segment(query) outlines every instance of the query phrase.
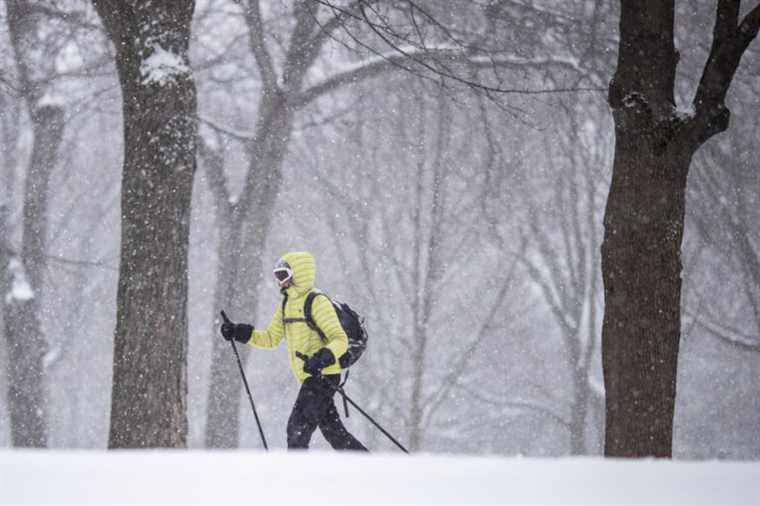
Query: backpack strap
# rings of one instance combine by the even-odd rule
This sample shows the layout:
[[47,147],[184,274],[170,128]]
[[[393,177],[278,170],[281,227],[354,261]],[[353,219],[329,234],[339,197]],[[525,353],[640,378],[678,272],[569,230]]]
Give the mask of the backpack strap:
[[283,295],[282,303],[281,308],[281,315],[283,327],[283,333],[285,329],[286,320],[285,315],[285,309],[288,298],[287,292],[284,290],[280,291]]
[[[286,324],[293,323],[304,322],[309,323],[307,318],[285,318],[285,310],[288,298],[287,294],[283,289],[282,312],[282,318],[283,328]],[[311,323],[310,326],[311,328]]]
[[307,294],[304,306],[304,319],[309,327],[319,335],[321,340],[325,343],[327,343],[327,338],[323,331],[319,328],[313,318],[312,310],[314,299],[319,295],[324,295],[326,298],[326,295],[320,291],[314,290]]

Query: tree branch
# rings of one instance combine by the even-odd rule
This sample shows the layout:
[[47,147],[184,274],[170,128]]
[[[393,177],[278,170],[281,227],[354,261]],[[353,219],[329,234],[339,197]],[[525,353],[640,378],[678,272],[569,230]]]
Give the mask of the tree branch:
[[755,341],[751,338],[744,335],[739,331],[730,327],[713,322],[708,322],[703,319],[697,314],[687,311],[687,315],[694,319],[695,323],[709,332],[714,336],[735,348],[745,351],[760,353],[760,342]]
[[738,25],[740,0],[720,0],[718,4],[712,45],[693,103],[696,112],[693,122],[697,139],[702,142],[716,133],[722,132],[727,128],[730,114],[724,102],[735,73],[748,46],[757,35],[760,28],[760,5],[756,6],[745,18],[742,22]]
[[757,35],[760,28],[760,4],[747,14],[741,23],[738,30],[740,38],[746,41],[747,46]]
[[[300,89],[303,77],[314,59],[308,55],[310,50],[310,43],[314,29],[318,24],[316,18],[316,13],[312,12],[310,3],[304,2],[300,2],[294,8],[294,16],[296,20],[296,25],[291,34],[283,69],[283,82],[288,90],[294,90]],[[316,52],[320,49],[316,47]]]
[[[316,59],[325,43],[330,39],[338,28],[342,27],[347,18],[358,18],[358,8],[362,3],[371,2],[377,0],[356,0],[344,8],[339,8],[328,3],[320,2],[316,2],[327,6],[335,14],[326,22],[320,25],[320,30],[310,39],[304,52],[304,66],[309,69]],[[315,23],[319,24],[319,20],[315,19]]]
[[509,250],[505,250],[505,255],[513,256],[516,260],[523,264],[542,292],[546,301],[560,326],[567,333],[575,334],[577,330],[577,325],[565,313],[561,295],[547,277],[537,265],[526,256]]
[[726,40],[731,37],[738,26],[739,22],[740,0],[719,0],[718,2],[713,36],[714,40]]
[[255,141],[256,137],[254,133],[234,129],[234,128],[222,125],[208,117],[198,114],[198,120],[199,122],[208,126],[213,130],[242,142],[248,142]]
[[[548,64],[552,64],[579,72],[583,71],[571,61],[559,59],[529,59],[513,57],[498,59],[471,58],[462,49],[446,47],[423,49],[405,49],[400,52],[380,55],[376,58],[366,60],[357,66],[340,72],[305,90],[289,102],[294,108],[301,108],[323,95],[345,84],[356,83],[392,70],[412,71],[403,64],[411,62],[421,64],[429,68],[434,68],[427,62],[438,63],[443,56],[453,62],[466,64],[476,68],[491,68],[495,67],[516,69],[538,68]],[[493,93],[531,95],[587,91],[606,92],[604,88],[565,88],[531,89],[491,87],[460,78],[454,79],[474,88]]]
[[249,44],[261,74],[262,81],[265,89],[269,90],[273,90],[277,89],[277,77],[272,58],[266,46],[264,39],[264,29],[261,17],[259,0],[249,0],[247,8],[243,7],[245,19],[248,27],[249,40]]

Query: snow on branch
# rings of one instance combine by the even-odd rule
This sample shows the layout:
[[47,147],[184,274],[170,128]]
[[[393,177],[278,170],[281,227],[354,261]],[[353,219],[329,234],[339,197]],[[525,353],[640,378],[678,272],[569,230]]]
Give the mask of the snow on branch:
[[140,69],[140,73],[143,79],[142,83],[146,85],[155,84],[162,86],[170,82],[176,81],[179,76],[189,74],[190,70],[183,58],[179,55],[165,49],[158,45],[154,45],[152,54],[142,62]]
[[19,259],[14,257],[10,261],[8,266],[12,279],[11,288],[5,297],[5,303],[10,304],[16,301],[25,302],[34,298],[35,294],[27,279],[25,271],[22,263]]

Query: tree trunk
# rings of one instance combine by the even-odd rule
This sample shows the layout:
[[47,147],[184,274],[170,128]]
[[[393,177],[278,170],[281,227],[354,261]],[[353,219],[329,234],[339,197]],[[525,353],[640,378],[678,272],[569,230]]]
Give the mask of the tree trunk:
[[9,405],[12,445],[19,447],[45,447],[47,443],[46,391],[44,384],[44,359],[47,349],[47,344],[41,329],[40,314],[40,297],[46,263],[45,254],[47,231],[48,187],[51,174],[56,162],[64,126],[64,114],[61,108],[53,106],[45,106],[31,110],[34,138],[31,158],[26,177],[23,213],[23,237],[20,257],[12,260],[10,264],[10,273],[12,277],[11,296],[5,300],[5,330],[9,351]]
[[[215,299],[217,308],[229,308],[231,317],[254,323],[260,274],[266,271],[263,257],[265,242],[271,222],[273,209],[282,178],[282,168],[292,128],[292,113],[283,94],[274,92],[265,95],[260,104],[256,130],[256,141],[248,145],[251,160],[248,172],[247,190],[229,216],[230,223],[220,225],[219,262]],[[231,351],[229,345],[221,339],[215,339],[213,344],[210,383],[208,396],[206,430],[206,447],[211,448],[233,448],[238,446],[241,380],[237,369],[230,360]],[[242,353],[240,358],[245,362],[248,354]],[[216,327],[213,334],[219,335]]]
[[64,110],[58,106],[38,104],[44,95],[44,84],[53,74],[50,60],[44,57],[46,41],[39,17],[35,13],[33,3],[25,0],[15,0],[7,3],[7,25],[21,91],[32,124],[33,142],[31,156],[26,173],[24,192],[22,241],[19,258],[10,259],[10,244],[7,250],[10,295],[5,301],[5,328],[10,360],[9,375],[9,406],[12,442],[14,446],[29,447],[44,447],[47,443],[46,399],[44,381],[44,359],[47,349],[40,322],[40,298],[45,269],[49,180],[56,163],[62,141],[64,125]]
[[[238,412],[241,381],[234,363],[234,355],[228,344],[219,337],[219,311],[224,310],[234,319],[241,318],[240,308],[233,307],[233,296],[237,287],[235,281],[239,268],[240,256],[240,248],[233,231],[239,230],[239,207],[230,195],[225,174],[225,160],[221,151],[212,148],[199,136],[199,152],[204,161],[203,166],[205,170],[209,187],[217,206],[215,218],[215,222],[218,233],[216,282],[213,300],[213,313],[215,317],[212,323],[211,336],[213,335],[210,385],[207,395],[205,446],[209,448],[232,448],[237,446],[238,438]],[[240,357],[244,365],[248,355],[244,353]]]
[[605,236],[602,248],[602,263],[606,303],[603,327],[603,366],[607,394],[606,455],[636,457],[651,456],[670,457],[676,388],[676,372],[680,339],[681,251],[684,223],[686,176],[694,147],[672,148],[662,152],[657,135],[645,135],[645,131],[657,132],[657,125],[643,124],[633,130],[618,122],[617,141],[612,183],[605,216]]
[[605,232],[602,248],[602,265],[605,299],[602,345],[603,370],[607,395],[605,449],[606,456],[640,457],[647,456],[670,457],[676,386],[676,370],[680,337],[681,247],[683,232],[686,177],[691,153],[677,145],[673,138],[675,121],[673,86],[677,56],[673,43],[673,6],[671,1],[661,3],[657,8],[637,9],[633,2],[623,3],[618,68],[610,88],[610,104],[613,109],[616,128],[616,141],[612,180],[604,218]]
[[[9,236],[8,231],[8,207],[4,201],[0,200],[0,294],[7,294],[11,292],[12,280],[10,270],[9,271],[11,250],[8,239]],[[0,377],[5,384],[10,384],[10,365],[8,359],[8,349],[6,337],[7,308],[4,303],[0,303]],[[5,399],[5,406],[9,406],[9,402],[6,398],[7,390],[0,395],[0,404]]]
[[187,435],[187,320],[189,219],[197,134],[196,91],[187,56],[194,2],[190,0],[167,2],[136,1],[128,2],[95,0],[94,4],[116,48],[116,63],[122,91],[125,147],[122,187],[121,257],[118,286],[109,448],[185,447]]
[[589,371],[585,368],[579,368],[573,371],[574,395],[571,411],[570,432],[571,455],[583,455],[587,453],[586,436],[588,411],[589,407],[590,397],[588,382],[588,377]]
[[677,358],[680,335],[681,245],[684,220],[684,196],[690,153],[685,156],[670,142],[674,129],[668,127],[675,118],[673,87],[677,57],[673,41],[673,0],[643,9],[638,8],[634,2],[622,2],[620,51],[617,70],[610,88],[609,102],[613,109],[616,128],[616,142],[612,181],[605,213],[605,232],[602,248],[602,266],[605,295],[602,346],[603,369],[607,396],[605,450],[607,456],[643,457],[650,456],[669,457],[671,453]]
[[[205,443],[206,448],[234,448],[238,446],[239,428],[239,414],[241,383],[238,370],[234,363],[234,356],[229,344],[219,337],[219,324],[214,322],[210,384],[207,399]],[[231,222],[237,214],[231,213],[225,217],[231,221],[218,220],[219,234],[217,277],[214,296],[215,313],[223,308],[233,319],[244,318],[245,313],[233,302],[235,291],[239,289],[239,283],[235,283],[236,274],[239,270],[240,253],[231,233],[237,227]],[[244,364],[248,353],[243,353],[241,359]]]
[[607,397],[605,454],[609,456],[640,457],[671,457],[672,439],[680,331],[681,273],[681,245],[684,231],[685,191],[691,159],[701,144],[727,128],[730,114],[725,105],[725,97],[744,52],[760,29],[760,5],[740,20],[739,1],[718,2],[712,47],[693,101],[694,114],[679,114],[675,109],[674,86],[678,56],[674,44],[674,0],[643,3],[632,0],[621,0],[619,63],[608,96],[615,122],[616,142],[612,181],[605,214],[605,233],[602,249],[602,266],[605,295],[605,312],[603,326],[603,367]]

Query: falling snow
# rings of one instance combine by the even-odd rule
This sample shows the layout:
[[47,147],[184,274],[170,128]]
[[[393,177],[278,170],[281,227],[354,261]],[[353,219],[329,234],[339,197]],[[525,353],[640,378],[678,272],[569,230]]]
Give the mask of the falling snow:
[[[656,129],[626,137],[609,102],[609,84],[618,77],[619,1],[587,2],[370,2],[354,15],[341,11],[356,2],[251,2],[196,0],[193,16],[174,17],[187,2],[130,1],[144,22],[124,29],[143,51],[116,65],[126,52],[99,16],[116,2],[85,3],[65,0],[26,14],[7,1],[2,18],[0,92],[0,314],[0,449],[39,422],[52,452],[0,451],[0,498],[16,502],[168,502],[166,483],[183,485],[173,498],[251,502],[354,502],[324,484],[341,475],[341,491],[379,502],[414,502],[749,504],[757,494],[760,428],[760,121],[758,71],[760,40],[753,41],[743,55],[724,102],[732,114],[729,129],[701,144],[690,159],[685,211],[662,229],[677,244],[668,251],[635,240],[637,230],[657,218],[638,193],[625,203],[629,229],[605,222],[614,167],[624,158],[633,170],[616,174],[625,189],[659,190],[672,179],[671,166],[646,166],[660,148],[692,130],[675,128],[650,151]],[[319,429],[311,441],[314,456],[285,454],[288,420],[300,387],[288,369],[290,348],[236,347],[258,411],[254,417],[233,351],[219,335],[220,309],[236,321],[266,330],[283,299],[271,269],[285,251],[312,251],[318,264],[317,287],[347,302],[367,319],[368,351],[352,370],[345,389],[381,426],[413,451],[409,459],[356,409],[342,421],[374,453],[367,459],[333,453]],[[626,254],[634,267],[672,260],[680,266],[680,332],[672,449],[676,461],[626,463],[603,459],[610,378],[603,367],[605,308],[611,300],[634,303],[623,290],[605,294],[602,254],[606,234],[627,234]],[[653,89],[623,88],[622,107],[662,116],[666,126],[700,126],[694,95],[702,79],[719,2],[677,2],[674,44],[680,50],[674,89],[659,104]],[[107,452],[115,415],[123,415],[134,446],[149,446],[163,435],[190,452]],[[144,406],[169,391],[179,392],[164,418]],[[133,374],[134,383],[113,380],[119,363]],[[632,173],[655,174],[658,186],[644,185]],[[311,468],[293,486],[291,466]],[[651,313],[677,314],[656,299]],[[113,409],[115,395],[126,392],[123,410]],[[263,433],[273,452],[259,452]],[[646,320],[619,323],[643,330]],[[638,340],[626,343],[635,356]],[[223,446],[239,452],[206,451]]]

